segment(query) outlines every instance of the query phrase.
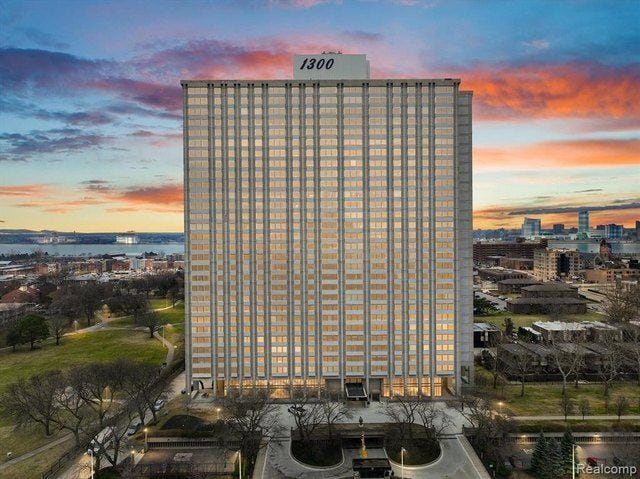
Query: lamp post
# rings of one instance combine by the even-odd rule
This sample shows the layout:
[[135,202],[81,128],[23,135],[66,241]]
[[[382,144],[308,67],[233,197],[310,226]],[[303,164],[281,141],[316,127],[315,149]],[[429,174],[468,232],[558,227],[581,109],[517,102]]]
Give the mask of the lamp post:
[[404,454],[406,451],[404,447],[401,447],[401,479],[404,479]]
[[132,472],[135,467],[135,451],[133,448],[131,451],[131,466]]
[[220,416],[221,408],[219,407],[216,408],[217,417],[217,421],[221,420],[220,419]]
[[242,461],[241,450],[238,451],[239,469],[239,479],[242,479]]
[[145,447],[145,452],[148,449],[147,444],[148,433],[148,429],[146,426],[144,429],[145,439],[144,438]]
[[502,409],[503,403],[501,400],[499,403],[498,401],[499,410],[499,414],[502,415]]

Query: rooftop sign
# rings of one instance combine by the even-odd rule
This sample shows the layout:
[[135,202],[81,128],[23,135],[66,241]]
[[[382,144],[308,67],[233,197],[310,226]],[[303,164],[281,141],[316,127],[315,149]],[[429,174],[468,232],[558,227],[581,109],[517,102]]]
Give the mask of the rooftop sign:
[[293,80],[342,80],[367,79],[370,77],[369,64],[364,54],[344,54],[330,52],[332,53],[315,54],[305,55],[299,54],[294,56],[293,69]]

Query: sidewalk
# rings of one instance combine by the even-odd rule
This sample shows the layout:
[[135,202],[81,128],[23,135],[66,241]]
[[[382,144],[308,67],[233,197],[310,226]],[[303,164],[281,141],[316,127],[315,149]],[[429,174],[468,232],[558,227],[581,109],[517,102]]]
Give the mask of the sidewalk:
[[66,442],[73,439],[73,435],[70,433],[57,439],[38,448],[23,454],[8,461],[0,465],[0,472],[19,463],[36,455]]
[[[554,420],[565,421],[564,415],[539,415],[535,416],[512,416],[511,419],[522,421],[543,421],[547,420],[552,421]],[[609,420],[618,422],[618,415],[590,415],[584,417],[585,421],[593,421],[602,420],[609,421]],[[636,420],[640,421],[640,415],[624,415],[619,419],[624,420]],[[571,415],[567,416],[567,420],[578,420],[582,421],[583,419],[582,415]]]

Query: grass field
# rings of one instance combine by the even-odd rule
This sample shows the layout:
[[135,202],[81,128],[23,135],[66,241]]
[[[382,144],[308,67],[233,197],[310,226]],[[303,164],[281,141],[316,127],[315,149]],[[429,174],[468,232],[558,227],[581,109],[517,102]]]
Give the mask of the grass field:
[[[99,331],[65,337],[60,347],[50,344],[37,351],[21,351],[14,353],[1,353],[0,358],[0,396],[7,385],[21,378],[27,378],[35,374],[56,369],[64,370],[72,366],[96,362],[105,362],[118,358],[127,358],[150,363],[161,364],[164,360],[166,352],[158,340],[150,340],[145,332],[118,331]],[[0,415],[0,457],[4,457],[8,451],[13,452],[14,457],[38,447],[54,439],[59,434],[46,438],[40,428],[23,431],[14,431],[9,419]]]
[[42,477],[43,473],[49,470],[52,464],[68,451],[72,448],[73,440],[69,442],[56,446],[33,457],[25,460],[4,471],[0,472],[0,479],[30,479]]
[[[503,411],[519,416],[550,415],[563,415],[561,408],[562,383],[533,383],[525,384],[525,397],[520,397],[521,384],[509,384],[504,387],[504,394],[501,386],[494,390],[492,386],[492,375],[482,367],[476,367],[476,382],[483,385],[478,387],[484,397],[492,399],[498,409],[498,402],[503,401]],[[569,397],[574,403],[575,415],[580,415],[579,406],[582,399],[588,399],[590,407],[590,415],[615,415],[615,401],[618,396],[625,396],[629,403],[628,415],[640,415],[640,386],[635,382],[628,381],[622,382],[615,382],[611,389],[609,405],[607,409],[601,384],[582,384],[577,388],[570,384],[567,389]]]
[[562,315],[558,317],[553,317],[549,315],[541,315],[537,314],[531,315],[514,314],[502,311],[493,315],[487,316],[474,316],[474,322],[484,322],[492,324],[501,329],[504,329],[504,320],[508,317],[512,319],[516,329],[521,326],[531,326],[534,322],[541,321],[546,321],[559,320],[568,322],[589,321],[603,321],[604,316],[596,313],[590,312],[583,315]]

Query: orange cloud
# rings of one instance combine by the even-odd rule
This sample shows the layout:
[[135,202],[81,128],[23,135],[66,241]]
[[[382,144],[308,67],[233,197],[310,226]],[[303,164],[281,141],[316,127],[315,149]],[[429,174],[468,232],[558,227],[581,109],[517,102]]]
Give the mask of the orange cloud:
[[602,168],[640,165],[640,139],[586,139],[577,140],[548,141],[520,147],[502,148],[492,148],[482,147],[474,148],[474,167],[481,169],[499,169],[508,168],[512,170],[539,168],[577,168],[581,167]]
[[182,185],[176,184],[171,184],[155,187],[142,187],[134,188],[117,193],[113,198],[126,203],[140,205],[173,205],[182,205],[184,200]]
[[27,184],[23,185],[5,186],[0,186],[0,197],[28,197],[42,194],[44,191],[49,189],[49,186],[45,184]]
[[462,88],[474,90],[474,108],[477,118],[489,120],[540,118],[577,118],[600,119],[604,118],[619,119],[624,118],[633,119],[636,126],[640,125],[640,104],[637,100],[640,96],[640,67],[636,65],[618,67],[584,62],[578,63],[551,65],[530,65],[514,66],[484,65],[472,69],[464,70],[459,73],[463,81]]

